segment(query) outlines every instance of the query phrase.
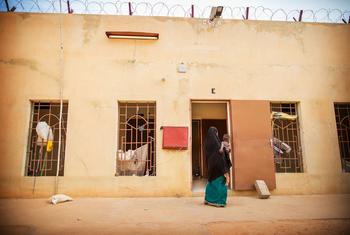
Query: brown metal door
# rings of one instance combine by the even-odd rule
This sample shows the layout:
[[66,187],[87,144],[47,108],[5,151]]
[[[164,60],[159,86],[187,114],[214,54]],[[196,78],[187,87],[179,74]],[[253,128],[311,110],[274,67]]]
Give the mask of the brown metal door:
[[270,101],[256,101],[250,100],[246,101],[236,100],[231,100],[231,116],[233,148],[233,159],[234,164],[233,175],[234,190],[249,190],[254,189],[254,184],[255,180],[264,180],[269,188],[270,189],[276,189],[274,160],[272,149],[269,142],[272,135],[270,116]]

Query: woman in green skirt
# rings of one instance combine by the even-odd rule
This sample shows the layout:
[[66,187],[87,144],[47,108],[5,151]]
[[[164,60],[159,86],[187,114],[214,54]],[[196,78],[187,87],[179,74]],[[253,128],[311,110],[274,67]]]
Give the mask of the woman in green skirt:
[[207,160],[208,170],[208,183],[205,190],[205,204],[215,206],[222,207],[226,206],[227,195],[227,191],[229,167],[226,162],[224,158],[224,154],[220,152],[221,142],[218,136],[218,130],[214,127],[210,127],[207,133],[205,141],[205,155]]

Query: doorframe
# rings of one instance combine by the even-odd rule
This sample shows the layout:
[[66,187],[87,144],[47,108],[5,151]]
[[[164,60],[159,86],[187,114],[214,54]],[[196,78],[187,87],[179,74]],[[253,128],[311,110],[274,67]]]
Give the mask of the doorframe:
[[233,190],[233,170],[234,164],[233,154],[233,137],[232,132],[233,134],[231,127],[232,123],[231,114],[231,108],[230,101],[227,101],[226,112],[227,110],[227,132],[229,133],[230,137],[231,150],[229,154],[229,157],[231,161],[232,165],[232,167],[230,169],[230,190]]
[[[211,99],[190,99],[190,113],[189,111],[190,117],[190,122],[191,124],[189,130],[190,128],[190,135],[191,133],[190,142],[190,157],[191,161],[189,165],[190,165],[190,174],[191,178],[190,183],[190,190],[192,191],[193,184],[192,167],[192,119],[193,121],[192,112],[192,104],[198,103],[221,104],[226,104],[226,114],[227,131],[229,134],[231,138],[231,146],[233,147],[232,143],[233,143],[232,129],[231,127],[232,123],[231,116],[231,105],[230,100],[218,99],[219,100]],[[233,190],[233,167],[231,167],[230,172],[230,186],[229,190]],[[233,164],[233,160],[232,150],[229,154],[230,159]],[[201,160],[204,160],[202,159],[203,151],[201,147],[201,149]],[[199,119],[194,119],[197,120]]]
[[[200,147],[200,157],[199,155],[200,161],[200,173],[202,176],[202,170],[204,163],[203,157],[202,157],[203,155],[202,140],[203,142],[202,137],[202,119],[192,119],[191,122],[191,175],[192,173],[192,163],[193,165],[192,156],[192,146],[193,148],[192,143],[193,139],[192,132],[192,121],[198,121],[199,123],[199,132],[200,132],[199,134],[201,146]],[[193,176],[192,177],[193,179]]]

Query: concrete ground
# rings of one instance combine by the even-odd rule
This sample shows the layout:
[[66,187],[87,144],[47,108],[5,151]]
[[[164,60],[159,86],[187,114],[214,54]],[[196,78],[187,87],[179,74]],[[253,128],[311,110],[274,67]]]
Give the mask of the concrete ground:
[[306,196],[273,196],[269,199],[262,200],[255,197],[243,196],[229,197],[227,208],[217,208],[204,205],[202,197],[171,198],[78,198],[73,201],[55,205],[48,204],[45,199],[0,199],[0,234],[58,234],[62,235],[75,234],[164,234],[168,235],[175,234],[271,234],[350,234],[350,195],[308,195]]

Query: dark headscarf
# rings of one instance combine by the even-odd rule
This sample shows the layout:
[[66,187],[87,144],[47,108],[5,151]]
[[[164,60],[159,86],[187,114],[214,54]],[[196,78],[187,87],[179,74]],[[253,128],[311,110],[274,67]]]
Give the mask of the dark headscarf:
[[208,130],[205,140],[205,155],[207,160],[208,168],[208,181],[210,182],[218,177],[222,176],[229,171],[229,167],[226,164],[223,154],[220,153],[219,150],[221,146],[221,142],[218,136],[218,132],[216,128],[211,126]]

